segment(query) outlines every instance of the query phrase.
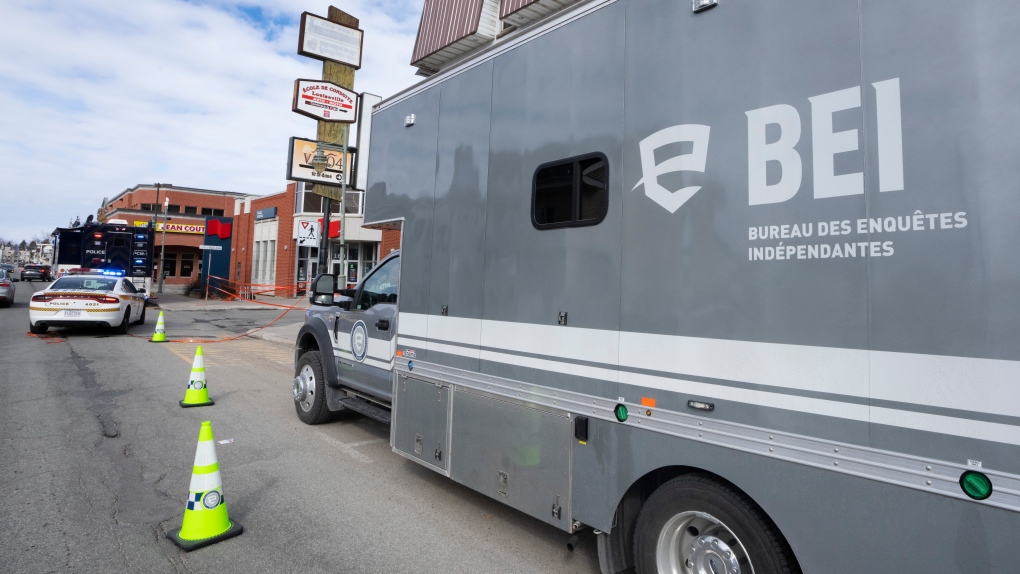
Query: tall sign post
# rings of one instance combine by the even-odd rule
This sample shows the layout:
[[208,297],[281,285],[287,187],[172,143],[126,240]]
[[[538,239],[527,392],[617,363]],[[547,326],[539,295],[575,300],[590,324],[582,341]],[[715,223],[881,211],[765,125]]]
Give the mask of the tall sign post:
[[[222,251],[222,246],[216,245],[210,245],[204,244],[199,246],[199,249],[209,253],[208,263],[204,265],[206,270],[205,300],[207,303],[208,299],[209,289],[211,270],[212,251]],[[204,258],[205,253],[203,253]]]
[[319,154],[323,145],[342,144],[342,170],[339,187],[316,182],[313,192],[326,198],[319,252],[319,268],[324,268],[330,261],[328,232],[333,199],[338,200],[341,220],[339,243],[341,250],[345,249],[345,229],[346,191],[349,168],[347,153],[348,125],[356,119],[357,100],[353,93],[355,71],[361,66],[363,31],[358,28],[360,20],[331,5],[325,19],[306,12],[302,14],[299,38],[298,54],[323,60],[322,81],[319,86],[310,85],[311,81],[299,80],[295,83],[294,112],[318,118],[316,157],[323,159]]

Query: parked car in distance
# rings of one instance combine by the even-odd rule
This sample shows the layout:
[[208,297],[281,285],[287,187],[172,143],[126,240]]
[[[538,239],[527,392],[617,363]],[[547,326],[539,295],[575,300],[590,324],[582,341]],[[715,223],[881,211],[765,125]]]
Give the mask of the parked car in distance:
[[50,267],[46,265],[36,264],[29,264],[24,266],[21,273],[21,279],[28,281],[38,280],[45,281],[52,281]]
[[10,307],[14,301],[16,287],[14,284],[17,280],[12,277],[12,272],[4,268],[0,268],[0,307]]

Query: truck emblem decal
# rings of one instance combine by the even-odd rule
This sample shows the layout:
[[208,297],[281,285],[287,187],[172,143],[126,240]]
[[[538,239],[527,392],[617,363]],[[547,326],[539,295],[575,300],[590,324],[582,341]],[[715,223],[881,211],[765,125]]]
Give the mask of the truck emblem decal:
[[351,351],[355,359],[359,362],[363,362],[367,353],[367,328],[364,322],[360,320],[354,324],[351,333]]
[[[673,214],[698,191],[702,186],[688,186],[672,192],[658,183],[658,176],[670,173],[686,171],[704,172],[706,166],[708,145],[710,133],[710,126],[697,124],[685,124],[668,127],[648,136],[639,143],[641,161],[642,177],[632,189],[644,185],[645,195]],[[655,151],[663,146],[684,142],[693,142],[693,148],[690,153],[678,155],[656,164],[655,159]]]

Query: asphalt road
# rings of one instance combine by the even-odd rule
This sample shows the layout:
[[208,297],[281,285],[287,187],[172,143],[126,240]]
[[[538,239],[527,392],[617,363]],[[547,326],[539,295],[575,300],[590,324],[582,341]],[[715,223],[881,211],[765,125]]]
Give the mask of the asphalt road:
[[[598,573],[594,536],[587,530],[573,554],[566,549],[567,535],[390,452],[387,426],[354,415],[315,428],[299,422],[289,396],[293,357],[290,347],[248,338],[204,345],[209,386],[215,407],[180,409],[196,344],[148,344],[156,316],[150,312],[146,326],[131,327],[132,336],[110,336],[100,330],[50,331],[59,336],[37,337],[27,335],[28,298],[43,285],[20,282],[14,307],[0,310],[0,550],[0,572],[269,572],[273,573],[334,572]],[[229,515],[246,529],[242,536],[185,554],[165,537],[181,524],[200,422],[211,419],[217,441],[234,439],[217,447]],[[173,312],[166,316],[169,337],[216,338],[239,334],[279,315],[274,311]]]

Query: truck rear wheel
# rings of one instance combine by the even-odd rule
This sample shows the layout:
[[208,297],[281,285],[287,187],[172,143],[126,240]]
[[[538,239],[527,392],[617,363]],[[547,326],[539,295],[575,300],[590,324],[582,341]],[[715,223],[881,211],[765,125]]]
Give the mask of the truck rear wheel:
[[300,420],[306,424],[314,425],[326,422],[332,417],[327,405],[324,386],[325,382],[323,372],[321,355],[319,351],[308,351],[303,354],[297,364],[297,372],[293,384],[293,395],[296,411]]
[[800,570],[788,546],[776,527],[753,501],[728,484],[706,475],[692,474],[678,477],[660,486],[644,504],[637,521],[634,539],[634,558],[638,574],[668,573],[703,574],[797,574]]

